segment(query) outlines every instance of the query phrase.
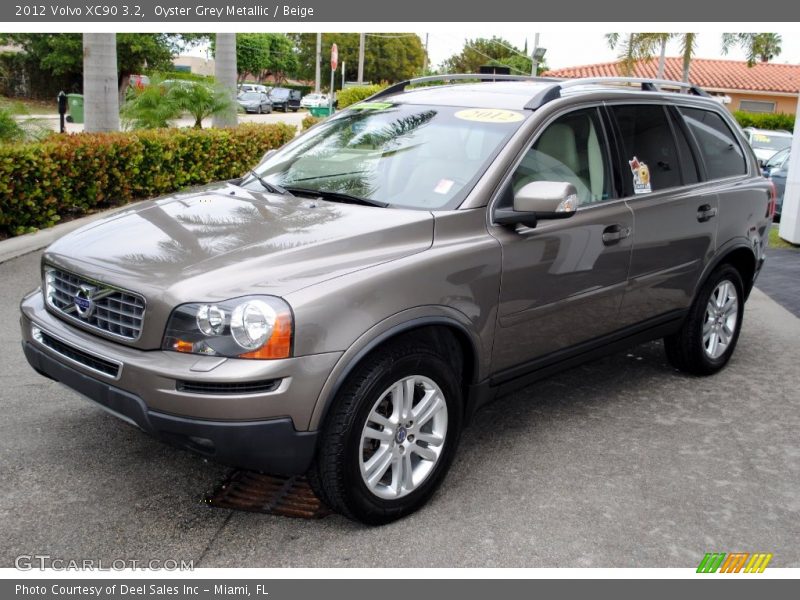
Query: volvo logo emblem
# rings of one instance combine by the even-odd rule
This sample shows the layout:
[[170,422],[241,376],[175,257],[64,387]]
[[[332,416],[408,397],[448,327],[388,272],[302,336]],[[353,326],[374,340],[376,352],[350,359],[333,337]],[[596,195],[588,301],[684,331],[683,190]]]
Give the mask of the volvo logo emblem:
[[400,444],[401,444],[406,440],[407,436],[407,432],[406,428],[401,426],[397,431],[396,436],[396,442]]
[[84,319],[88,319],[92,314],[95,307],[93,299],[93,296],[96,291],[95,287],[86,284],[82,284],[78,292],[74,297],[73,301],[77,314]]

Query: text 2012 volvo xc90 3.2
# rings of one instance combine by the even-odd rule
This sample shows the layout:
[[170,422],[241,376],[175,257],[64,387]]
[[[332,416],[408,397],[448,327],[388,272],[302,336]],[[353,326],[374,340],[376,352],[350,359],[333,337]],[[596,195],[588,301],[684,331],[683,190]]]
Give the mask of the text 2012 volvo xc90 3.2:
[[738,341],[745,302],[762,263],[774,199],[742,134],[725,110],[698,89],[676,83],[633,80],[512,81],[500,80],[422,87],[426,80],[401,83],[339,113],[268,156],[241,180],[224,182],[146,202],[66,235],[47,249],[42,258],[42,287],[23,298],[21,327],[26,358],[36,370],[71,387],[146,432],[229,465],[281,474],[307,473],[313,488],[330,507],[352,518],[377,525],[404,516],[424,504],[442,480],[455,455],[461,431],[482,403],[545,375],[624,346],[662,337],[671,364],[686,372],[708,376],[726,365]]

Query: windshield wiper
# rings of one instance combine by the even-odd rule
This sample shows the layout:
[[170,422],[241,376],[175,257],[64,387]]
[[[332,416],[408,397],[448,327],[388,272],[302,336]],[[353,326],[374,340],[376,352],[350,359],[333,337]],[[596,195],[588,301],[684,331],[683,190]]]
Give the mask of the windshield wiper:
[[389,203],[361,197],[341,192],[329,191],[291,186],[286,188],[287,192],[316,197],[331,201],[369,206],[385,208],[389,206]]
[[263,178],[255,171],[251,169],[248,173],[257,180],[261,184],[263,188],[269,192],[274,194],[285,195],[292,195],[291,192],[284,188],[275,184],[269,182]]

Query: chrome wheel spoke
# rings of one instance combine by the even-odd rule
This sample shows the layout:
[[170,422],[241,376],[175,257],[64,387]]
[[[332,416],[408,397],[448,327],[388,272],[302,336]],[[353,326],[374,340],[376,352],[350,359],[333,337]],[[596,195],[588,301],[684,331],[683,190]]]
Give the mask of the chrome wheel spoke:
[[721,357],[728,349],[735,335],[739,325],[738,294],[736,286],[728,280],[723,280],[717,286],[712,293],[708,301],[702,331],[703,346],[706,355],[713,359]]
[[[432,472],[442,454],[447,434],[447,405],[440,387],[431,379],[418,375],[403,378],[390,386],[378,397],[362,428],[359,458],[362,478],[368,489],[377,496],[386,499],[396,499],[411,493],[421,485]],[[414,406],[415,398],[419,398],[418,404]]]

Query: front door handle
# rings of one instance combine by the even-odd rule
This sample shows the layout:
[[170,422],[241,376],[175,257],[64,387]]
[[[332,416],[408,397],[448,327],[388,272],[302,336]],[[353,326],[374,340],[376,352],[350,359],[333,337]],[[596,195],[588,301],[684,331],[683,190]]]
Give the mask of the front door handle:
[[708,221],[717,215],[717,208],[712,207],[708,203],[698,207],[697,218],[698,222],[706,222]]
[[617,243],[621,240],[628,237],[631,233],[631,227],[624,227],[618,223],[604,228],[602,236],[602,240],[605,245],[611,245]]

